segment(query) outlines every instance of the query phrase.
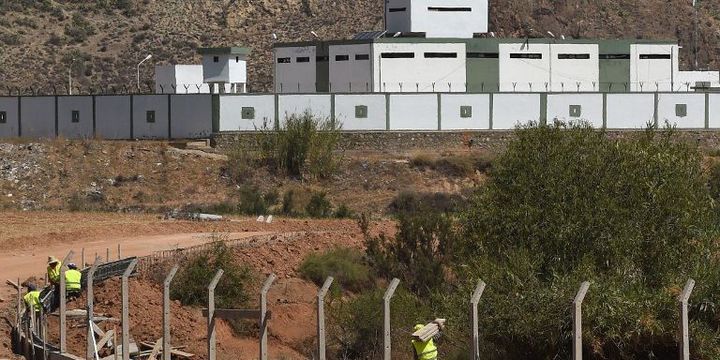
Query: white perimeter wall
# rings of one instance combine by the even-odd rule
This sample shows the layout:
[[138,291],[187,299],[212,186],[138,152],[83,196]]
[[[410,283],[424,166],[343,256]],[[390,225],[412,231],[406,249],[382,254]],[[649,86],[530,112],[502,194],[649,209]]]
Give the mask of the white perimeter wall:
[[[658,124],[661,128],[667,123],[678,128],[705,128],[705,94],[658,94]],[[678,114],[678,105],[686,109],[686,115]]]
[[[168,137],[168,95],[137,95],[133,97],[133,137],[139,139],[160,139]],[[147,123],[147,111],[155,111],[155,123]]]
[[[552,55],[551,59],[552,63],[551,70],[552,68],[550,91],[557,92],[597,91],[597,87],[599,82],[599,46],[596,44],[553,44],[551,47]],[[589,59],[560,59],[565,53],[573,56],[580,55],[589,55]],[[539,88],[534,84],[533,91],[545,91],[543,86]]]
[[197,138],[208,137],[212,132],[212,97],[205,95],[171,95],[171,132],[172,138]]
[[22,136],[33,138],[50,138],[55,137],[55,97],[46,96],[40,97],[24,97],[21,101],[21,116]]
[[96,96],[95,100],[96,104],[96,136],[100,138],[109,139],[131,139],[131,126],[130,122],[131,116],[130,110],[131,106],[130,101],[131,96]]
[[301,115],[307,111],[311,113],[317,118],[325,120],[329,120],[331,117],[331,95],[281,95],[278,100],[279,116],[280,117],[279,122],[280,127],[283,127],[286,118],[294,115]]
[[493,129],[513,129],[519,125],[523,125],[532,121],[537,123],[540,119],[540,94],[494,94],[493,99]]
[[654,94],[607,94],[607,129],[641,129],[647,127],[648,122],[654,123]]
[[720,94],[709,94],[709,128],[714,129],[720,129]]
[[[308,46],[306,47],[296,47],[276,48],[274,64],[275,68],[275,90],[279,93],[316,93],[317,74],[316,61],[316,46]],[[309,62],[298,63],[297,59],[301,57],[309,57]],[[278,59],[284,58],[289,58],[290,63],[278,63]]]
[[[548,125],[555,120],[566,122],[575,121],[586,121],[596,128],[603,128],[603,94],[548,94],[547,99],[547,119]],[[570,111],[574,106],[579,106],[581,111],[580,116],[573,116]]]
[[[486,33],[488,30],[488,0],[413,0],[411,18],[411,26],[413,32],[425,32],[427,38],[472,38],[474,33]],[[450,8],[471,8],[471,12],[459,11],[432,11],[428,9],[429,7]]]
[[[386,102],[386,95],[335,95],[335,119],[337,123],[341,124],[343,130],[385,130],[387,125]],[[356,118],[355,113],[356,106],[367,106],[367,118]]]
[[[263,128],[266,123],[268,128],[273,129],[275,120],[275,103],[274,96],[270,95],[226,95],[220,96],[219,131],[250,131]],[[242,107],[253,108],[255,113],[254,119],[242,119]]]
[[[58,132],[60,136],[73,139],[82,138],[90,138],[94,136],[93,131],[93,100],[92,96],[58,96]],[[79,110],[79,123],[72,123],[72,111]]]
[[[441,130],[459,130],[482,129],[489,129],[489,125],[490,96],[487,94],[446,94],[441,96]],[[465,118],[461,116],[461,107],[470,106],[472,110],[472,116]]]
[[[374,66],[375,92],[400,92],[402,82],[402,92],[462,92],[466,91],[466,48],[464,43],[374,43]],[[439,53],[457,53],[457,58],[425,58],[425,54],[430,52]],[[382,58],[382,53],[414,53],[414,58]],[[433,91],[433,83],[435,83],[435,87]]]
[[18,109],[18,97],[0,97],[0,111],[6,112],[7,120],[4,124],[0,123],[0,138],[8,138],[15,137],[19,136]]
[[[371,48],[370,44],[360,44],[356,45],[333,45],[329,47],[329,79],[332,92],[349,92],[366,93],[371,90],[372,82],[372,65]],[[336,61],[337,55],[348,55],[348,61]],[[356,60],[356,55],[361,55],[368,56],[367,60]]]
[[421,95],[390,95],[390,130],[438,130],[438,97],[434,94],[423,94]]
[[[524,47],[522,43],[510,43],[508,44],[499,44],[499,86],[501,92],[525,92],[534,91],[536,92],[545,91],[545,85],[550,83],[550,44],[530,44]],[[539,54],[542,58],[538,59],[522,58],[511,58],[511,54]]]
[[[630,50],[631,62],[630,78],[631,76],[631,91],[636,92],[642,91],[646,92],[665,91],[670,91],[672,88],[672,83],[677,81],[679,69],[679,60],[678,56],[679,48],[677,45],[672,45],[632,44]],[[670,59],[639,59],[643,55],[670,55]]]

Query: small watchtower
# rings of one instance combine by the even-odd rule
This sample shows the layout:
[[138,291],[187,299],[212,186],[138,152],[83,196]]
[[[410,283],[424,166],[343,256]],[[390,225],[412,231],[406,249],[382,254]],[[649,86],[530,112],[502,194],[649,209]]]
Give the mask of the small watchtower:
[[223,47],[219,48],[199,48],[197,52],[203,56],[202,65],[204,82],[208,84],[210,89],[210,93],[247,93],[247,58],[251,52],[249,48],[241,47]]

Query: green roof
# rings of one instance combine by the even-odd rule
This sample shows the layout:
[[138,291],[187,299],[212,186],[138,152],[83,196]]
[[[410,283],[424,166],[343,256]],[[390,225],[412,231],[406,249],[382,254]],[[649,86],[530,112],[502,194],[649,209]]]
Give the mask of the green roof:
[[250,48],[242,47],[219,47],[215,48],[198,48],[198,53],[204,55],[248,55],[252,52]]

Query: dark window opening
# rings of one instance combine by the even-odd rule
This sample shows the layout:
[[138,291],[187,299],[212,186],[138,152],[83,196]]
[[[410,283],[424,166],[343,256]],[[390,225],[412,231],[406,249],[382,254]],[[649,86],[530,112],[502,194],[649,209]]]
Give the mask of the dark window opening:
[[511,53],[510,56],[511,59],[541,59],[543,58],[542,54],[536,53]]
[[415,54],[411,52],[395,52],[393,53],[383,53],[381,54],[381,58],[415,58]]
[[335,57],[335,61],[348,61],[349,59],[349,55],[336,55]]
[[473,8],[469,7],[428,7],[428,11],[445,12],[471,12]]
[[641,54],[640,57],[640,59],[648,59],[652,60],[661,59],[671,59],[671,55],[669,54]]
[[457,58],[457,53],[453,53],[435,52],[428,52],[424,53],[424,58]]
[[317,56],[316,59],[317,62],[328,62],[329,60],[329,56]]
[[214,56],[213,58],[213,62],[215,62],[215,63],[219,62],[219,58],[218,56]]
[[146,122],[149,123],[155,123],[155,111],[153,110],[148,110],[146,113]]
[[80,119],[80,113],[78,110],[74,110],[72,111],[71,122],[74,123],[79,123]]
[[290,57],[286,57],[284,58],[279,58],[277,59],[277,63],[287,64],[292,62]]
[[309,63],[310,61],[310,57],[297,57],[296,60],[297,63]]
[[605,60],[621,60],[630,59],[630,55],[628,54],[600,54],[598,59]]
[[356,54],[355,56],[355,60],[369,60],[369,54]]
[[7,113],[5,111],[1,111],[0,114],[0,124],[4,124],[7,123]]
[[236,56],[236,63],[240,62],[239,61],[239,56]]
[[241,110],[241,118],[244,120],[251,120],[255,119],[255,108],[253,107],[242,107]]
[[566,59],[564,60],[573,59],[582,60],[586,59],[590,59],[590,54],[558,54],[558,59]]
[[481,58],[491,59],[495,59],[499,58],[499,54],[497,53],[493,53],[473,52],[468,52],[467,54],[467,58],[478,58],[483,59]]
[[389,10],[387,10],[391,13],[396,12],[405,12],[406,10],[406,8],[404,7],[400,8],[389,8]]

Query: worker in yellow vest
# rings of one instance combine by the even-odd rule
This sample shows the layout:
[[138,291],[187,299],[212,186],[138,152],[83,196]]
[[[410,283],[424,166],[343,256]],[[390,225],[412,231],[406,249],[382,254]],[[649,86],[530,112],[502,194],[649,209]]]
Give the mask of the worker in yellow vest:
[[79,296],[81,292],[81,281],[82,275],[80,271],[78,271],[77,267],[73,262],[68,265],[68,270],[65,271],[66,293],[69,298],[75,298]]
[[49,282],[54,285],[58,285],[60,280],[60,275],[62,263],[56,258],[51,255],[48,259],[47,274]]
[[25,303],[26,307],[26,311],[30,311],[31,309],[36,312],[40,311],[42,307],[42,304],[40,300],[40,292],[34,284],[31,283],[26,285],[27,291],[28,291],[26,295],[24,295],[23,299]]
[[[413,346],[415,360],[437,360],[438,351],[433,339],[424,342],[422,341],[413,339],[411,342]],[[421,324],[414,325],[414,331],[418,331],[425,326]]]

